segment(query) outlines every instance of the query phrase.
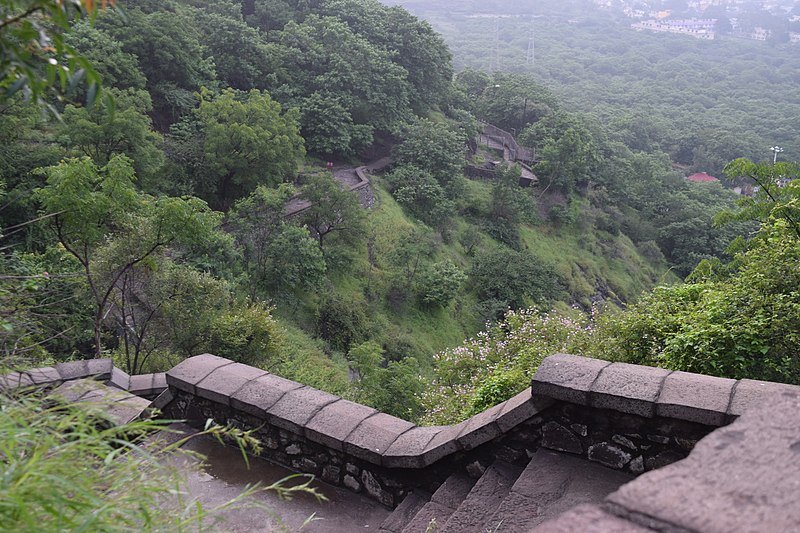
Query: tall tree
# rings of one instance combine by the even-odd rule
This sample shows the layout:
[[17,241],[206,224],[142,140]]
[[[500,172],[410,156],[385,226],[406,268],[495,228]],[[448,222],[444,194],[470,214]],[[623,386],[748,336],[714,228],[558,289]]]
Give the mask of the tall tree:
[[130,158],[117,154],[103,167],[98,167],[88,158],[66,160],[56,165],[41,170],[47,177],[47,185],[36,192],[58,241],[80,263],[95,304],[94,321],[95,357],[102,355],[102,327],[113,293],[119,289],[119,283],[131,269],[164,251],[167,247],[183,243],[202,242],[209,239],[220,223],[220,214],[210,211],[205,203],[195,198],[154,198],[136,191],[134,185],[135,177]]
[[260,184],[275,185],[293,176],[297,168],[297,161],[305,152],[302,138],[299,133],[298,112],[292,109],[282,114],[281,106],[270,98],[268,93],[255,90],[241,94],[229,88],[217,96],[206,90],[200,92],[201,102],[195,113],[201,128],[204,161],[210,173],[208,177],[211,182],[199,186],[205,197],[221,208],[227,210],[234,200],[250,193]]

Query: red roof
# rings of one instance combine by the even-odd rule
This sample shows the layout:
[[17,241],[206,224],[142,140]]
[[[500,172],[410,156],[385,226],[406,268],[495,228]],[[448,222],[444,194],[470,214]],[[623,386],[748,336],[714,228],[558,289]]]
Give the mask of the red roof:
[[715,177],[711,176],[704,172],[700,173],[697,173],[687,177],[687,180],[694,182],[716,182],[720,181]]

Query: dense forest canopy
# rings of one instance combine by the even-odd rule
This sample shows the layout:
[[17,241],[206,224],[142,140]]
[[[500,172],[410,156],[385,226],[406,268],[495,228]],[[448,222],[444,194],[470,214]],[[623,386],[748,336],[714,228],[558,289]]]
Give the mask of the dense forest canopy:
[[[3,84],[20,88],[0,100],[1,239],[0,347],[5,365],[36,365],[108,354],[131,373],[166,369],[185,357],[206,351],[253,365],[372,405],[397,416],[441,422],[484,407],[520,389],[543,355],[563,350],[728,375],[748,375],[796,381],[796,362],[785,342],[771,342],[753,320],[776,323],[768,335],[791,341],[793,320],[773,321],[794,307],[794,292],[748,309],[740,329],[726,327],[727,339],[713,337],[720,321],[738,317],[755,278],[767,296],[784,295],[787,285],[779,282],[795,254],[795,186],[779,187],[798,173],[792,165],[763,165],[733,158],[765,159],[762,144],[785,143],[782,160],[797,153],[796,92],[788,91],[797,61],[778,45],[771,57],[781,72],[738,72],[761,59],[746,42],[705,43],[636,34],[614,17],[572,6],[553,19],[476,17],[467,3],[442,18],[448,3],[426,4],[426,12],[452,43],[455,56],[429,23],[373,0],[127,1],[122,5],[56,26],[64,49],[41,50],[29,58],[32,66],[64,55],[82,58],[58,77],[21,76],[1,63]],[[507,130],[534,154],[525,170],[481,138],[486,122]],[[684,178],[693,168],[720,174],[724,166],[733,184],[760,186],[737,212],[734,193],[719,182],[693,183]],[[359,166],[390,161],[356,194],[348,190]],[[536,24],[536,60],[527,62],[531,20]],[[690,283],[639,297],[657,285],[671,285],[688,275]],[[487,324],[490,332],[459,348],[452,348]],[[471,358],[488,350],[494,358],[488,365]],[[105,98],[93,97],[101,80]],[[702,346],[702,358],[685,357]]]
[[[635,20],[624,16],[621,11],[603,10],[590,1],[453,2],[446,0],[423,2],[408,0],[401,3],[430,22],[445,38],[454,54],[454,67],[530,74],[557,94],[571,110],[591,112],[610,125],[612,133],[632,148],[645,151],[660,150],[670,154],[674,162],[721,177],[725,163],[742,156],[757,160],[771,158],[770,147],[777,145],[786,149],[782,156],[790,161],[799,159],[800,133],[797,126],[800,121],[800,55],[797,44],[751,41],[725,34],[709,42],[683,35],[637,32],[630,27]],[[674,2],[667,6],[651,3],[650,10],[674,8]],[[737,14],[741,21],[750,20],[746,14]],[[703,14],[694,13],[690,16],[705,18]]]

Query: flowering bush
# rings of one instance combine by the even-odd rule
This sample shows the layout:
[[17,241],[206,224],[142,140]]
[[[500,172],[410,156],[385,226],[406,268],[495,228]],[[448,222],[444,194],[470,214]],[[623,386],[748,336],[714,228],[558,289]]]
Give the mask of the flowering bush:
[[503,401],[526,388],[541,361],[548,356],[559,352],[586,353],[596,332],[594,325],[595,311],[590,316],[578,310],[566,313],[557,311],[542,314],[536,308],[507,312],[504,322],[487,325],[486,329],[456,348],[446,350],[434,356],[435,368],[435,380],[419,400],[427,411],[421,421],[426,424],[448,424],[465,418]]

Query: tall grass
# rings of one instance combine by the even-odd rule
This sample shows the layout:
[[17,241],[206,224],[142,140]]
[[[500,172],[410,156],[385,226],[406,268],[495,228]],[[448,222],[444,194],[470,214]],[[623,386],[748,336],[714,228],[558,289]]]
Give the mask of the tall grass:
[[233,438],[243,446],[258,446],[248,434],[210,424],[205,431],[186,438],[172,439],[152,439],[153,432],[167,429],[164,421],[138,421],[119,427],[110,425],[103,413],[102,403],[93,406],[71,405],[33,395],[6,396],[0,393],[0,531],[26,532],[146,532],[221,531],[225,526],[215,523],[214,516],[218,511],[242,504],[249,495],[259,490],[278,490],[285,497],[299,490],[313,491],[307,485],[285,489],[281,483],[267,487],[250,487],[238,497],[220,508],[208,509],[187,495],[181,473],[173,456],[187,439],[201,434]]

